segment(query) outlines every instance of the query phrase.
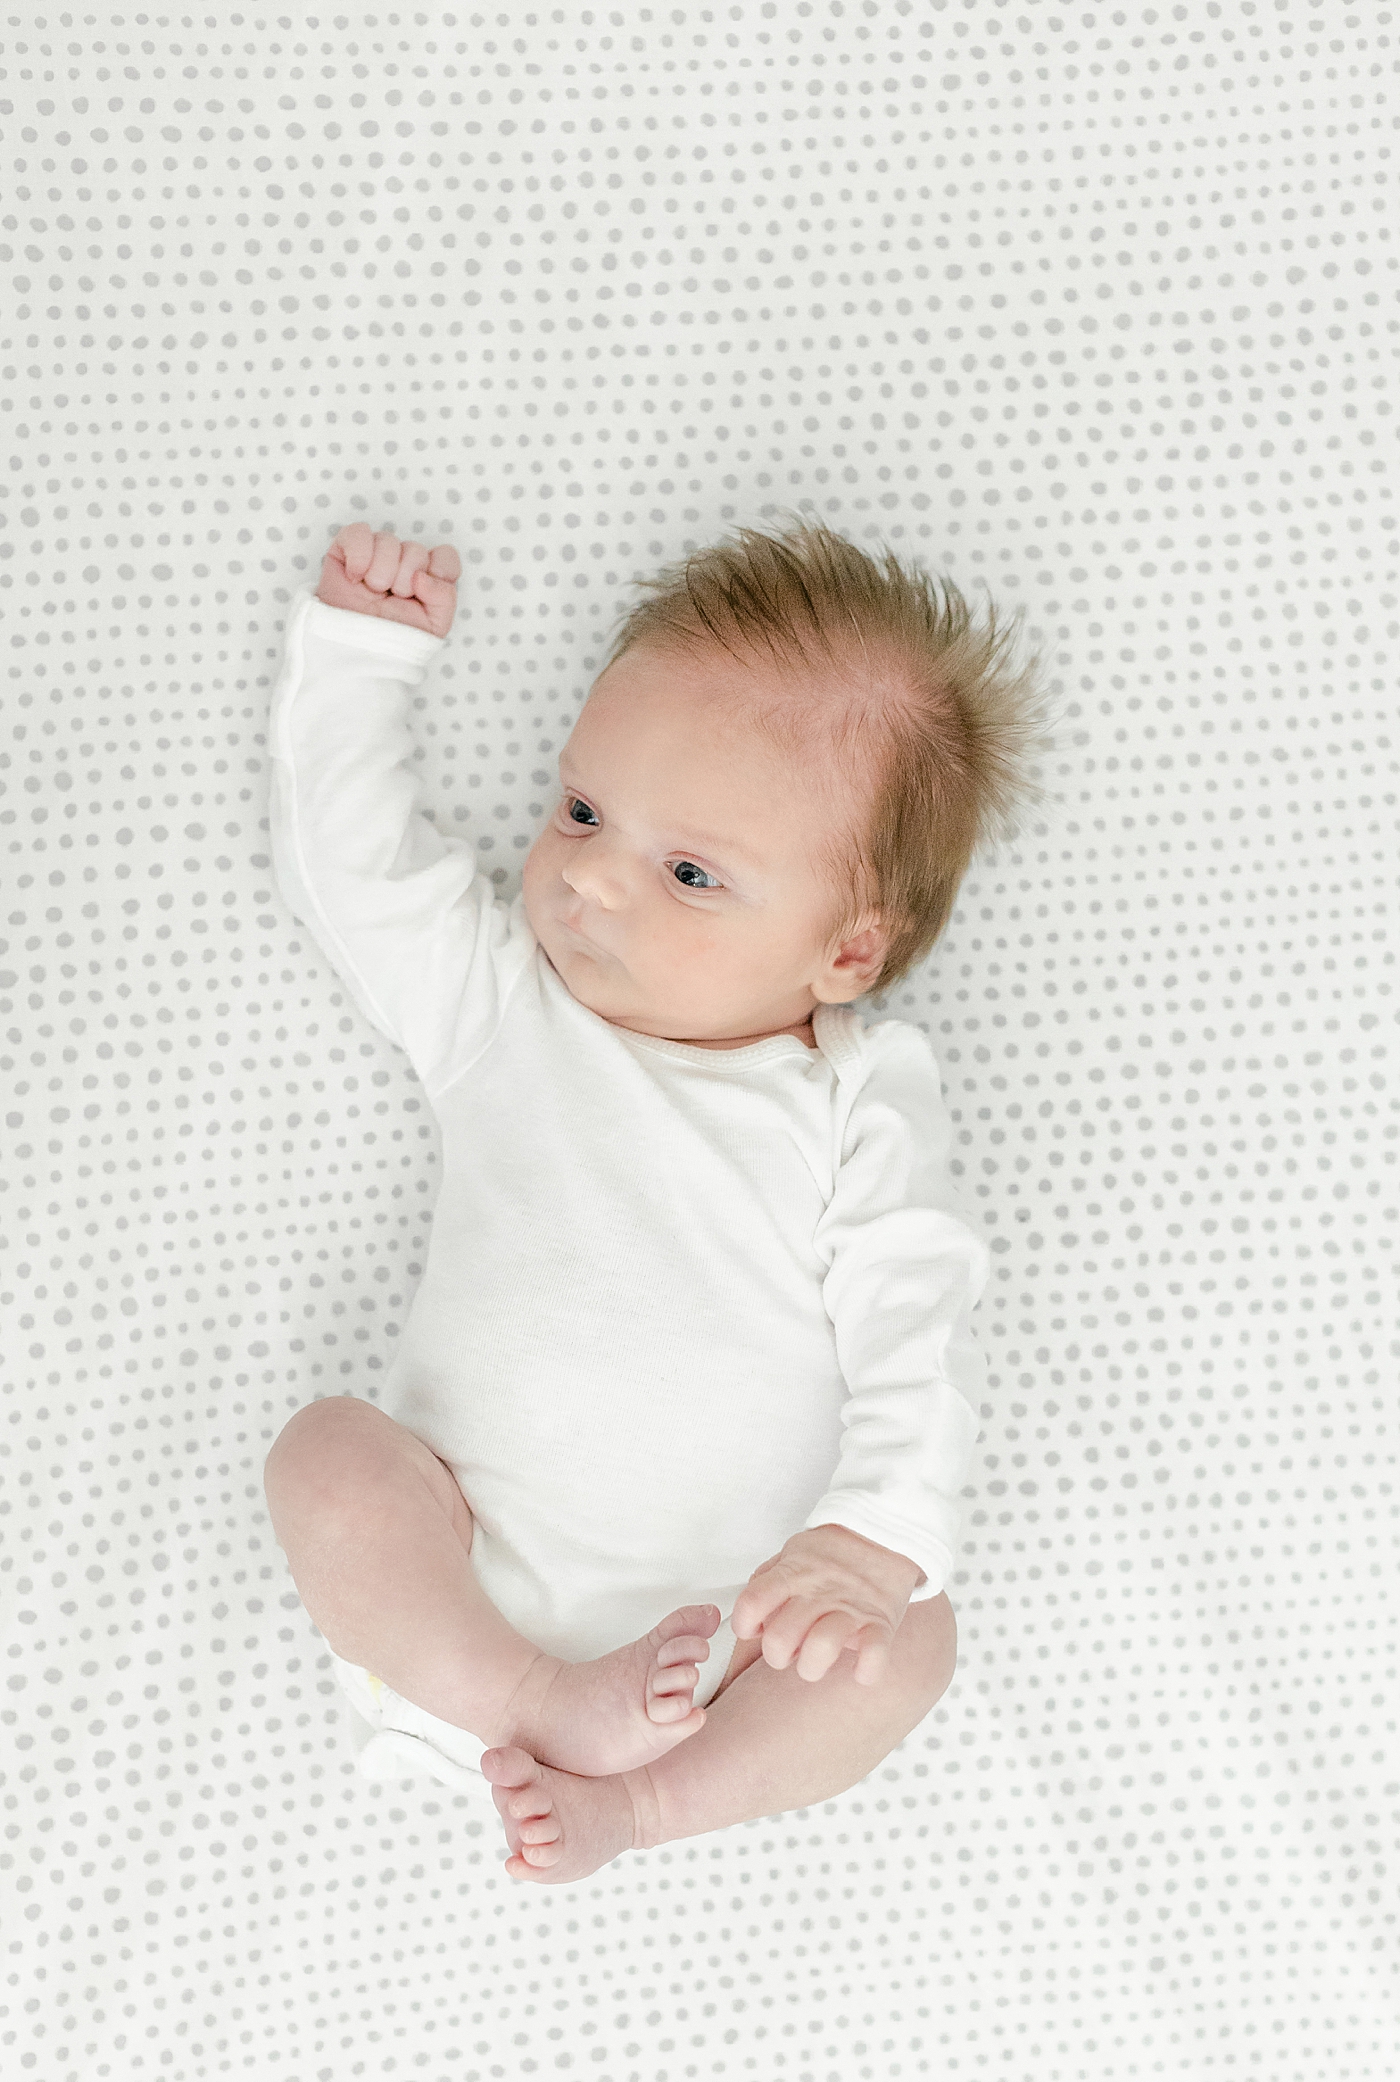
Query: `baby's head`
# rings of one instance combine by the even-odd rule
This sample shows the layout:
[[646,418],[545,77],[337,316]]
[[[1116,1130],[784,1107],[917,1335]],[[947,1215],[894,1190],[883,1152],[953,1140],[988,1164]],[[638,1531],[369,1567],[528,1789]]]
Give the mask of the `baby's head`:
[[896,982],[929,951],[944,926],[971,855],[1036,794],[1024,767],[1045,722],[1034,665],[1014,669],[993,608],[979,631],[959,591],[886,554],[883,566],[823,525],[799,520],[778,537],[748,530],[638,583],[652,593],[628,615],[559,758],[562,799],[525,861],[523,896],[531,927],[574,997],[602,1017],[634,1031],[690,1042],[744,1039],[800,1025],[819,1003],[843,1003]]

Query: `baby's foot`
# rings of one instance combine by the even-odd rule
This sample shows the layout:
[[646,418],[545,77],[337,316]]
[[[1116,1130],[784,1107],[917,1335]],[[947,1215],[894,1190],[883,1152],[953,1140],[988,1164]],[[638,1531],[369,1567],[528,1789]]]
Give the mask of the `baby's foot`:
[[709,1638],[721,1623],[719,1608],[711,1604],[676,1609],[640,1639],[598,1658],[574,1664],[543,1657],[522,1684],[507,1742],[561,1771],[593,1777],[619,1773],[648,1764],[703,1727],[706,1712],[692,1704],[701,1662],[709,1658]]
[[579,1776],[544,1765],[518,1746],[486,1750],[480,1768],[492,1786],[494,1801],[502,1817],[511,1854],[504,1863],[510,1877],[553,1883],[578,1881],[638,1844],[633,1802],[623,1776]]

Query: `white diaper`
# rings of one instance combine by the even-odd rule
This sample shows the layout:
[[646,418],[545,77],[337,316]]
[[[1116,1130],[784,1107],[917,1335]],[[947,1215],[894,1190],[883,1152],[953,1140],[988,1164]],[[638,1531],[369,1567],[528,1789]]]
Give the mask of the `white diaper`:
[[490,1782],[481,1774],[480,1761],[488,1745],[469,1732],[441,1720],[398,1695],[377,1676],[330,1653],[333,1672],[361,1720],[352,1724],[352,1736],[358,1751],[355,1768],[366,1779],[378,1783],[426,1774],[450,1789],[475,1795],[494,1806]]
[[[365,1779],[378,1783],[426,1774],[451,1790],[467,1792],[494,1804],[491,1785],[479,1768],[488,1745],[471,1733],[442,1720],[401,1697],[373,1673],[328,1651],[335,1677],[360,1718],[351,1728],[357,1750],[356,1769]],[[710,1657],[702,1663],[693,1703],[703,1707],[709,1703],[724,1677],[737,1644],[727,1616],[710,1639]]]

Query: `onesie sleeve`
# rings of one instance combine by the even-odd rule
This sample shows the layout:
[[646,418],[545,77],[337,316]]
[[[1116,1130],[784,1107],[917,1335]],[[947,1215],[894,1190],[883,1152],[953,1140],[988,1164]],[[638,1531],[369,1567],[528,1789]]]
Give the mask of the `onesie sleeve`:
[[508,911],[497,902],[468,842],[440,834],[424,813],[407,720],[409,702],[443,640],[401,624],[327,606],[306,589],[295,598],[269,717],[271,846],[277,883],[285,901],[318,942],[368,1019],[406,1051],[430,1096],[449,1082],[494,1033],[505,997],[534,946],[519,905]]
[[836,1523],[910,1558],[925,1572],[911,1600],[931,1599],[943,1589],[953,1565],[963,1514],[962,1494],[979,1430],[986,1360],[972,1333],[971,1316],[990,1272],[990,1254],[961,1211],[951,1167],[952,1125],[942,1098],[938,1067],[924,1036],[908,1023],[892,1022],[866,1029],[869,1068],[837,1130],[840,1138],[833,1194],[814,1235],[827,1266],[822,1290],[849,1395],[842,1411],[842,1445],[829,1488],[804,1521],[807,1528]]

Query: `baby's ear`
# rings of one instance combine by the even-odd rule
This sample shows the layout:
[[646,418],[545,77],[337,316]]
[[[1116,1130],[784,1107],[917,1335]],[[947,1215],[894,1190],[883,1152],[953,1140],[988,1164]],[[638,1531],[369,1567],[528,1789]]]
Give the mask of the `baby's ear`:
[[862,921],[856,932],[844,938],[829,959],[824,977],[812,986],[820,1001],[832,1003],[849,1002],[869,989],[883,966],[889,943],[889,935],[876,916]]

